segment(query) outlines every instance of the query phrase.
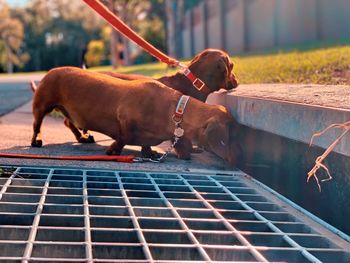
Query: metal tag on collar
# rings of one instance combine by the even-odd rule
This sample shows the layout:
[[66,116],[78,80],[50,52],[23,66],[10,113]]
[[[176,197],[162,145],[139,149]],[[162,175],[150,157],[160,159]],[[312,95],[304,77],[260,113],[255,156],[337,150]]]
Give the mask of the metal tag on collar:
[[177,105],[175,113],[176,116],[181,116],[181,118],[183,114],[186,107],[187,103],[189,99],[189,96],[185,95],[182,95]]
[[179,138],[183,136],[184,134],[184,129],[183,129],[180,127],[176,127],[174,131],[174,136]]
[[185,108],[186,108],[187,103],[189,99],[189,96],[185,95],[182,95],[178,102],[175,112],[172,118],[176,125],[180,124],[181,123]]

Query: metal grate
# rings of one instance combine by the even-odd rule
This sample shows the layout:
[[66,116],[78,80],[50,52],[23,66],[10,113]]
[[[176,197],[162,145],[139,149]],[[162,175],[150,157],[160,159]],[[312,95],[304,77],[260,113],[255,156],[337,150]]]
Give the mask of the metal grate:
[[314,228],[286,210],[287,204],[276,203],[266,194],[258,189],[240,172],[233,172],[222,174],[211,172],[186,173],[142,172],[24,167],[0,167],[0,260],[31,262],[179,262],[218,262],[222,261],[237,262],[336,262],[350,262],[349,244],[336,241],[320,231],[320,227]]

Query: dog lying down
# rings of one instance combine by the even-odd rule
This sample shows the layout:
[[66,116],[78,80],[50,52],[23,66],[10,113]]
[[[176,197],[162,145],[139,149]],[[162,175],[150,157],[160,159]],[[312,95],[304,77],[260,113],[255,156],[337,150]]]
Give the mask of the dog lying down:
[[[125,145],[135,145],[145,147],[155,146],[164,141],[173,139],[174,135],[175,125],[173,118],[178,102],[182,94],[157,81],[144,79],[131,81],[117,79],[103,74],[89,72],[78,68],[70,67],[60,67],[52,70],[43,78],[34,94],[33,107],[34,122],[33,127],[33,135],[31,143],[32,147],[42,147],[42,142],[40,132],[43,117],[54,109],[60,110],[70,122],[68,126],[78,141],[85,142],[80,140],[82,135],[78,129],[90,130],[102,133],[116,140],[107,148],[107,154],[119,155]],[[232,165],[236,163],[239,156],[240,146],[234,139],[238,132],[238,124],[227,110],[222,106],[208,105],[190,97],[181,124],[184,134],[175,146],[177,157],[181,159],[190,159],[193,140],[206,150],[212,152]]]

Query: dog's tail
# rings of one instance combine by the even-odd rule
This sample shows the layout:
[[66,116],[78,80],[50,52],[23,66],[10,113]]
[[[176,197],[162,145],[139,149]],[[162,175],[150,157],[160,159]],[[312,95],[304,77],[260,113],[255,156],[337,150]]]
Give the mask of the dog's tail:
[[33,80],[30,82],[30,86],[33,93],[35,93],[36,89],[37,91],[37,86]]

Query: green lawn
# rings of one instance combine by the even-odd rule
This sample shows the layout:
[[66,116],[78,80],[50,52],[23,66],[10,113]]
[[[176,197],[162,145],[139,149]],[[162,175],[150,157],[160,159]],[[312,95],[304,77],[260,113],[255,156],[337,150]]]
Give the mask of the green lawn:
[[[344,46],[322,47],[312,48],[306,47],[305,50],[295,50],[277,51],[273,50],[268,53],[262,54],[252,54],[242,55],[231,57],[235,64],[234,71],[238,77],[241,83],[307,83],[330,84],[350,84],[350,45],[342,45]],[[163,64],[155,63],[153,64],[146,64],[119,68],[115,71],[126,73],[133,73],[142,74],[155,77],[171,73],[177,70],[169,69]],[[111,67],[98,67],[90,70],[94,71],[107,70],[111,70]]]
[[[241,54],[231,57],[235,64],[234,71],[238,77],[241,83],[305,83],[328,84],[350,84],[350,40],[344,44],[337,46],[333,44],[309,44],[280,51],[276,49],[266,51],[262,53]],[[156,77],[176,72],[177,69],[169,69],[164,63],[153,63],[124,67],[120,67],[115,71],[126,73],[133,73]],[[111,66],[90,68],[91,71],[108,71],[112,70]]]

